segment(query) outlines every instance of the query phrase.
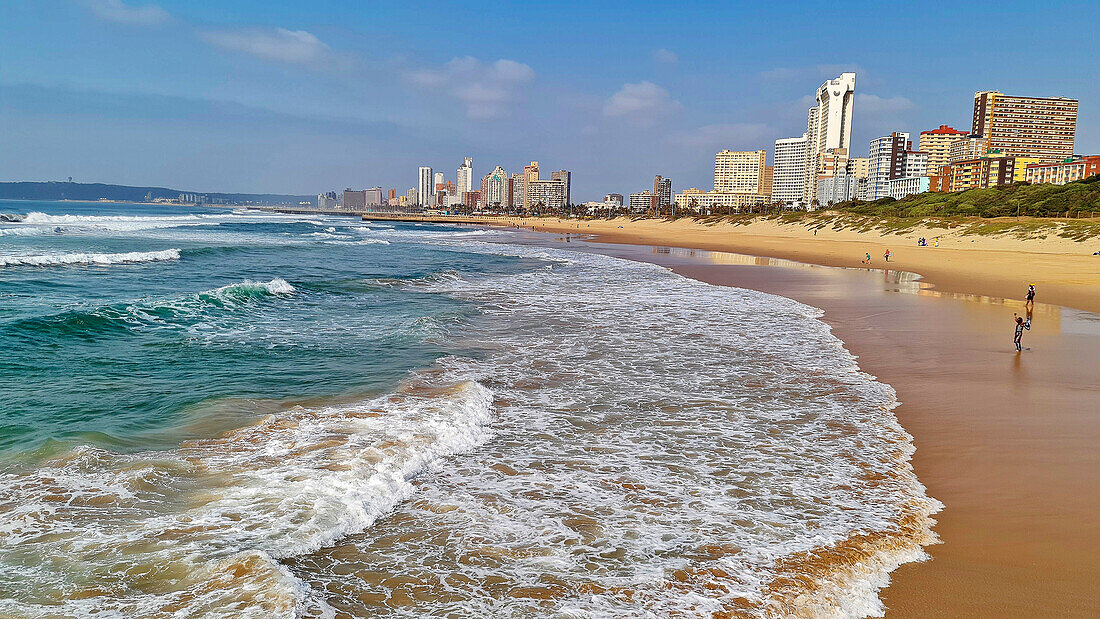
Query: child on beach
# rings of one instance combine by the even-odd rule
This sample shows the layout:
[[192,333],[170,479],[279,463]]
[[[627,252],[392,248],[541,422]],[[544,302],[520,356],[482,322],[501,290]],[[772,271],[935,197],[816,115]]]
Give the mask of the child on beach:
[[890,259],[891,253],[889,249],[887,249],[884,254],[885,261],[888,263]]
[[1014,313],[1015,322],[1016,324],[1015,329],[1014,342],[1016,349],[1018,352],[1022,350],[1021,343],[1022,336],[1024,329],[1030,330],[1030,318],[1025,322],[1023,318]]
[[870,255],[868,251],[865,255],[865,260],[861,262],[866,264],[870,264],[871,262],[871,257]]
[[1028,288],[1026,295],[1025,307],[1029,307],[1034,305],[1035,289],[1034,285],[1032,283]]

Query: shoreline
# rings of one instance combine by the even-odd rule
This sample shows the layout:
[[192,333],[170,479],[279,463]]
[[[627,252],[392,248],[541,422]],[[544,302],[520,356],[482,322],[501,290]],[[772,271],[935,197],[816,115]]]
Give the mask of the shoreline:
[[[655,245],[728,252],[792,260],[797,262],[847,268],[887,268],[882,254],[888,249],[893,253],[888,266],[916,273],[939,291],[1021,299],[1029,284],[1036,284],[1039,301],[1100,313],[1100,256],[1090,255],[1100,249],[1100,238],[1082,242],[1050,235],[1023,240],[1011,235],[971,236],[933,228],[915,228],[900,234],[886,232],[825,229],[815,231],[799,223],[787,224],[771,221],[757,221],[747,224],[722,223],[710,225],[692,221],[632,220],[626,219],[584,221],[520,218],[495,223],[544,232],[595,235],[597,241],[616,244]],[[941,247],[917,247],[916,238],[942,238]],[[862,261],[868,252],[872,257],[869,265]]]
[[[1100,456],[1094,446],[1100,443],[1100,390],[1095,383],[1095,369],[1100,367],[1100,315],[1048,304],[1036,305],[1033,330],[1025,335],[1026,352],[1017,356],[1011,346],[1012,311],[1022,312],[1022,302],[944,291],[908,276],[893,277],[879,269],[838,269],[702,250],[682,249],[572,238],[570,248],[661,264],[680,274],[712,284],[748,288],[787,297],[824,310],[824,320],[857,358],[861,369],[895,388],[900,403],[893,413],[914,439],[913,467],[930,496],[946,505],[935,517],[940,544],[924,547],[933,560],[901,565],[880,593],[889,617],[970,617],[1095,616],[1100,614],[1100,534]],[[566,239],[545,237],[533,243],[563,247]]]

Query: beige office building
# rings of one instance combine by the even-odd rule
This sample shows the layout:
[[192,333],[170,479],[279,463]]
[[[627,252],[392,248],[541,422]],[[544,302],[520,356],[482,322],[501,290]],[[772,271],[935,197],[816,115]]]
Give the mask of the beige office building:
[[978,91],[974,97],[972,133],[987,138],[989,151],[998,150],[1012,157],[1036,157],[1043,163],[1054,163],[1073,156],[1078,106],[1078,100],[1061,97],[1029,97],[1011,96],[995,91]]
[[722,150],[716,154],[714,172],[714,190],[721,192],[754,193],[764,193],[762,189],[765,183],[766,165],[766,150],[746,151],[740,151]]

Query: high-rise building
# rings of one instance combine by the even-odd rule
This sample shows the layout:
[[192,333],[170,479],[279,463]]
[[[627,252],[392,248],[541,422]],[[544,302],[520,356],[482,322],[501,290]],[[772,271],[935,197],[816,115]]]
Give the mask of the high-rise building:
[[364,210],[366,206],[366,191],[360,190],[352,190],[348,188],[343,191],[343,208],[346,210]]
[[772,193],[774,170],[774,166],[769,165],[765,165],[762,179],[762,183],[760,188],[759,193],[770,197]]
[[746,151],[721,150],[715,155],[714,178],[714,190],[724,192],[757,193],[766,193],[760,190],[764,184],[764,178],[766,171],[766,150]]
[[936,171],[950,163],[951,149],[953,143],[968,136],[968,132],[954,129],[946,125],[940,125],[938,129],[924,131],[920,133],[918,147],[920,151],[927,153],[927,166],[929,171]]
[[928,175],[928,154],[922,151],[907,150],[905,154],[904,165],[902,177],[911,177],[924,176]]
[[815,98],[815,106],[809,109],[807,116],[807,139],[803,199],[806,204],[812,204],[816,196],[816,173],[819,163],[819,156],[832,149],[842,149],[850,153],[850,147],[856,75],[854,72],[844,72],[838,77],[824,82],[817,90]]
[[365,197],[365,205],[368,207],[381,205],[383,203],[382,196],[382,189],[379,187],[373,187],[364,191]]
[[433,186],[439,186],[445,184],[445,176],[443,172],[435,172],[433,180]]
[[967,134],[969,135],[957,139],[950,144],[948,150],[948,163],[953,164],[961,161],[980,158],[988,153],[988,141],[983,137],[979,135]]
[[651,207],[655,213],[659,210],[670,206],[672,202],[672,197],[671,180],[660,175],[656,175],[654,179],[653,188],[651,194]]
[[559,211],[565,207],[565,185],[562,180],[544,179],[528,180],[526,184],[525,198],[529,208],[533,208],[542,210]]
[[645,190],[641,192],[631,193],[629,196],[629,210],[633,213],[644,213],[651,209],[655,199],[654,194],[649,190]]
[[337,197],[334,191],[321,194],[318,194],[317,199],[317,206],[319,210],[330,211],[335,209],[337,205]]
[[388,192],[388,199],[393,199],[397,198],[396,190],[395,188],[391,188]]
[[456,180],[455,184],[458,195],[462,195],[466,192],[473,190],[473,182],[472,157],[465,157],[463,163],[458,167],[456,175]]
[[513,208],[519,208],[526,209],[526,192],[527,176],[523,173],[513,173],[511,176],[511,195],[510,202]]
[[424,207],[433,206],[435,201],[434,196],[434,187],[433,172],[431,166],[421,166],[418,170],[418,185],[417,192],[418,204]]
[[850,157],[848,164],[848,171],[850,175],[858,179],[866,179],[869,174],[870,157]]
[[774,159],[772,189],[772,201],[787,204],[799,203],[803,200],[806,175],[806,160],[808,136],[804,133],[801,137],[776,140],[774,148]]
[[906,153],[911,147],[908,133],[894,131],[891,135],[878,138],[871,141],[869,147],[868,192],[867,200],[876,200],[890,195],[889,180],[903,177],[905,173],[905,159]]
[[997,149],[1008,156],[1030,157],[1037,158],[1043,163],[1054,163],[1073,156],[1078,106],[1078,100],[1061,97],[1031,97],[1011,96],[995,91],[978,91],[974,96],[972,133],[984,137],[988,142],[987,146],[990,151]]
[[606,203],[617,202],[620,207],[624,204],[624,195],[615,193],[605,194],[604,201]]
[[419,203],[418,198],[418,190],[415,188],[409,188],[406,192],[406,205],[415,205]]
[[486,177],[484,185],[486,194],[483,198],[486,205],[491,208],[509,208],[511,205],[509,198],[509,180],[507,172],[499,165]]
[[571,172],[564,170],[561,170],[551,173],[551,180],[556,180],[564,183],[564,204],[568,205],[572,204],[571,199]]

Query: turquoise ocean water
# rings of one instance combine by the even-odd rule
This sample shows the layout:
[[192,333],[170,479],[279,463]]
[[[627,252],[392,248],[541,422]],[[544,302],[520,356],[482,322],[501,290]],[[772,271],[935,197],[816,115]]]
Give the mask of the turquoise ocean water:
[[894,390],[864,374],[812,308],[778,297],[688,280],[657,266],[517,243],[511,232],[437,225],[367,223],[352,218],[92,203],[4,201],[0,203],[0,615],[21,617],[658,616],[736,611],[749,616],[861,616],[882,611],[877,592],[897,564],[923,558],[935,504],[908,466],[913,443],[893,416]]

